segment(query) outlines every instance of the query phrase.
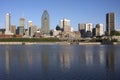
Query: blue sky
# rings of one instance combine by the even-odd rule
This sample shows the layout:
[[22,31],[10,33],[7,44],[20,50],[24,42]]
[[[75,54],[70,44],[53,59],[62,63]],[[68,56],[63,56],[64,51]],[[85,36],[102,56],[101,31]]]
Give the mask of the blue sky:
[[103,23],[105,27],[105,21],[106,13],[111,12],[117,13],[116,14],[116,28],[120,28],[120,0],[0,0],[0,27],[4,28],[5,24],[5,17],[6,13],[10,13],[11,15],[11,24],[13,24],[17,26],[19,26],[19,21],[20,17],[24,16],[26,20],[26,26],[28,20],[32,20],[33,22],[33,24],[37,25],[39,28],[41,25],[41,17],[44,10],[47,10],[50,16],[50,28],[53,29],[54,29],[61,19],[66,18],[71,20],[71,27],[72,25],[75,30],[78,30],[78,23],[93,23],[94,25],[98,23]]

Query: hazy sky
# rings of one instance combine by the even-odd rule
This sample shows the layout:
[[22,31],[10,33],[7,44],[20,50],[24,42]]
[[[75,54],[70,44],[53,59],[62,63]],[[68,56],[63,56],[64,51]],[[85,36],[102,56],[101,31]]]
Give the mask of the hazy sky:
[[27,21],[29,20],[33,21],[33,24],[37,25],[39,28],[41,25],[41,17],[44,10],[47,10],[50,16],[50,28],[53,29],[54,29],[61,19],[66,18],[71,20],[71,27],[72,25],[75,30],[78,30],[78,23],[93,23],[95,26],[98,23],[103,23],[105,27],[105,21],[106,13],[111,12],[117,13],[116,14],[116,27],[119,28],[120,28],[120,0],[0,0],[0,27],[3,27],[4,29],[5,23],[5,17],[6,13],[10,13],[11,15],[11,24],[13,24],[17,26],[19,26],[19,19],[24,16],[26,20],[26,24],[27,26]]

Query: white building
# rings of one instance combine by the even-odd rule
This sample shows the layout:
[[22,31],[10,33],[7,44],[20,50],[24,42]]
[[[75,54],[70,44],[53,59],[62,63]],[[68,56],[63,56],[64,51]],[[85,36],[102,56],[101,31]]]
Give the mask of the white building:
[[95,29],[96,33],[96,36],[100,36],[104,35],[104,25],[102,24],[97,24],[96,27],[96,31]]
[[92,32],[93,28],[93,24],[91,23],[87,23],[85,27],[85,31],[87,32],[88,31]]
[[28,21],[28,28],[33,25],[32,21]]
[[92,35],[93,29],[93,24],[91,23],[82,23],[80,24],[79,22],[78,27],[78,31],[80,31],[81,35],[81,37],[92,37],[93,33]]
[[63,29],[63,20],[60,20],[60,28]]
[[70,20],[66,19],[62,19],[64,20],[60,20],[60,27],[64,29],[62,30],[65,32],[71,32],[71,29]]
[[10,26],[11,28],[10,18],[10,14],[8,12],[6,15],[6,22],[5,26],[6,26],[5,34],[8,35],[13,35],[13,33],[11,33]]
[[93,26],[93,24],[91,23],[85,23],[87,24],[82,23],[80,24],[79,22],[78,27],[79,32],[81,30],[85,30],[86,33],[88,31],[92,32]]

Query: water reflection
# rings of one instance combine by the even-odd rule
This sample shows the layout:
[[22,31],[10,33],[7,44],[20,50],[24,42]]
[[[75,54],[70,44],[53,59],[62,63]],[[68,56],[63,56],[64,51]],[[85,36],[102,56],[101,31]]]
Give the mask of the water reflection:
[[60,66],[63,71],[71,68],[71,64],[73,59],[74,50],[73,47],[67,46],[61,49],[60,50],[59,54],[60,62]]
[[41,54],[41,58],[42,64],[41,62],[42,66],[42,67],[45,71],[45,72],[49,70],[50,60],[50,55],[49,57],[50,51],[50,46],[43,45],[41,48],[41,52],[40,50]]
[[93,63],[93,54],[92,49],[93,51],[92,47],[88,46],[87,45],[85,49],[85,53],[86,65],[94,64]]
[[103,49],[102,48],[99,52],[99,55],[100,63],[102,66],[105,62],[105,54]]
[[28,63],[31,67],[33,63],[33,57],[32,53],[29,53],[28,56],[27,60],[28,58]]
[[61,54],[60,56],[60,60],[61,68],[64,69],[68,68],[69,70],[70,66],[70,54],[68,53],[64,54]]
[[[120,51],[118,46],[103,46],[99,45],[95,46],[81,45],[66,46],[54,45],[39,45],[35,46],[31,45],[33,46],[0,46],[1,53],[0,54],[0,65],[1,63],[0,70],[1,72],[4,76],[5,77],[1,77],[1,74],[0,76],[2,80],[5,80],[6,75],[3,74],[5,71],[5,74],[8,74],[13,76],[14,77],[8,76],[13,80],[20,80],[27,79],[25,80],[30,80],[31,79],[36,80],[36,76],[38,80],[50,80],[48,79],[57,80],[64,80],[62,79],[69,80],[77,80],[72,77],[76,78],[76,76],[78,80],[82,78],[84,80],[84,78],[86,78],[85,80],[92,78],[92,79],[92,80],[96,80],[98,79],[103,80],[107,79],[108,80],[115,79],[115,75],[116,73],[118,78],[119,76],[119,68],[115,68],[119,66],[120,66],[119,60],[120,60],[119,56],[120,57],[119,53]],[[117,50],[116,52],[116,47],[118,47]],[[117,55],[117,60],[116,57],[116,53]],[[92,77],[97,77],[95,78]]]
[[7,74],[9,74],[10,68],[10,58],[9,51],[7,49],[5,52],[6,65],[6,70]]
[[114,72],[115,68],[115,52],[114,54],[115,51],[113,46],[108,46],[106,49],[106,66],[108,71],[110,72]]

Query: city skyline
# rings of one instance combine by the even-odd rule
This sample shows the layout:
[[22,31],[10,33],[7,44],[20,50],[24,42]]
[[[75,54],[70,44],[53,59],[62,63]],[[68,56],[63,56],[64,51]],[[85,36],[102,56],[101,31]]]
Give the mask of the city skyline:
[[71,26],[75,29],[73,30],[78,30],[78,23],[91,23],[95,24],[95,25],[99,23],[103,23],[104,24],[104,28],[106,28],[106,22],[105,24],[106,17],[106,13],[113,12],[116,14],[116,28],[119,29],[120,29],[120,10],[119,5],[120,1],[118,0],[110,1],[108,0],[104,1],[92,0],[94,1],[84,0],[68,0],[64,1],[62,0],[58,1],[56,0],[52,0],[52,2],[50,2],[47,0],[39,0],[35,1],[25,0],[17,0],[19,1],[13,0],[8,0],[10,1],[5,0],[1,0],[0,7],[0,28],[5,28],[5,15],[6,13],[10,13],[11,15],[11,24],[14,25],[19,26],[19,20],[22,16],[23,17],[26,19],[25,25],[27,25],[27,21],[31,20],[33,23],[34,24],[38,26],[38,28],[41,28],[41,20],[42,12],[45,10],[47,10],[50,16],[50,29],[55,29],[56,25],[58,25],[60,20],[64,18],[71,20]]

